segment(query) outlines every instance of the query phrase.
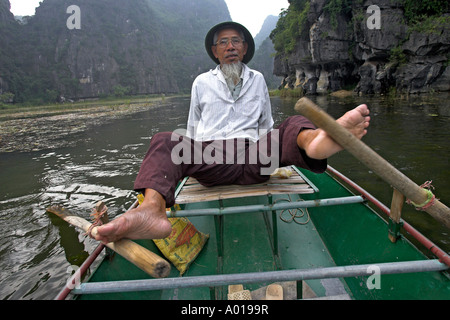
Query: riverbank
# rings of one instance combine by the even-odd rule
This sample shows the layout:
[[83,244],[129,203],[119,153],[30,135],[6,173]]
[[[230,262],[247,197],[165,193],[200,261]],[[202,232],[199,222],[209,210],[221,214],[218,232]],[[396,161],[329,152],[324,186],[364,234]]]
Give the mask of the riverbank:
[[159,106],[170,98],[158,96],[159,97],[141,97],[132,99],[78,102],[71,104],[63,104],[44,106],[11,108],[0,110],[0,153],[11,152],[29,152],[68,146],[69,142],[65,138],[70,135],[82,132],[89,128],[106,123],[115,119],[150,109]]

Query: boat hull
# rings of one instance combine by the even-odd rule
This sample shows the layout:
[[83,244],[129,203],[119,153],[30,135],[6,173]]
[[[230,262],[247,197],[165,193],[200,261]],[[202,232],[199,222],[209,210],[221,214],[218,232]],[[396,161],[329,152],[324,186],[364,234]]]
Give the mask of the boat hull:
[[[427,260],[424,254],[402,235],[395,244],[388,239],[388,224],[378,213],[365,203],[357,203],[338,206],[324,206],[308,208],[303,216],[289,222],[291,216],[287,210],[274,213],[277,226],[272,233],[274,219],[271,213],[252,212],[221,216],[222,228],[217,230],[217,216],[195,216],[188,218],[198,230],[211,236],[205,246],[183,277],[203,277],[219,275],[250,274],[288,270],[326,269],[341,266],[368,265],[367,274],[358,276],[310,279],[297,283],[295,298],[301,299],[306,285],[316,297],[337,296],[360,300],[419,299],[450,299],[450,281],[446,272],[417,272],[401,274],[377,274],[377,264]],[[227,299],[228,285],[221,285],[140,291],[75,295],[75,299],[105,299],[194,300]],[[88,279],[89,283],[150,279],[148,275],[118,255],[104,259]],[[347,197],[354,195],[348,189],[329,174],[319,174],[303,171],[307,178],[312,181],[319,191],[312,194],[292,195],[273,195],[273,202],[297,201]],[[185,204],[183,209],[196,210],[208,208],[246,206],[269,203],[266,196],[222,200],[221,205],[216,201]],[[245,289],[255,292],[271,283],[267,281],[253,283],[251,279],[245,282]],[[154,252],[160,253],[152,240],[139,240],[138,243]],[[173,267],[169,277],[179,278],[179,272]]]

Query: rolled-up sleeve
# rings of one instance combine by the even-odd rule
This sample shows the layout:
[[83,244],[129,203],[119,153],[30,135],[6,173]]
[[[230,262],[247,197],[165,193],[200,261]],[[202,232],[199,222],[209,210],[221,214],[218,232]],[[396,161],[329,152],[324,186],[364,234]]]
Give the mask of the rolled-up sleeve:
[[194,81],[191,92],[191,100],[189,114],[187,124],[187,130],[186,134],[188,138],[193,138],[197,135],[195,135],[195,131],[200,120],[201,114],[199,99],[198,92],[198,88],[197,81]]
[[274,123],[272,115],[271,105],[270,98],[267,86],[264,79],[262,79],[262,83],[263,89],[264,92],[262,102],[261,100],[262,110],[261,115],[258,122],[258,126],[261,134],[264,134],[264,131],[267,132],[272,130]]

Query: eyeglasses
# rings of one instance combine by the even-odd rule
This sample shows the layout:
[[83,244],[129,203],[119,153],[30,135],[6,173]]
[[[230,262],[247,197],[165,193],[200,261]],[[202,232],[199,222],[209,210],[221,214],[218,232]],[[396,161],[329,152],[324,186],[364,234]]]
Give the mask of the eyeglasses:
[[226,48],[229,44],[231,40],[233,47],[238,47],[242,45],[244,41],[245,40],[239,39],[241,38],[233,37],[235,38],[227,39],[229,38],[224,38],[218,41],[215,45],[221,48]]

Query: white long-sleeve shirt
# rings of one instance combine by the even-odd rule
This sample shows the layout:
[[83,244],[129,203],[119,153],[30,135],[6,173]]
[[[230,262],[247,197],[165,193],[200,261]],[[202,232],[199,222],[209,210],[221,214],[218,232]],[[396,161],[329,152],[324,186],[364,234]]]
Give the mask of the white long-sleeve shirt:
[[187,136],[198,141],[207,141],[240,138],[248,138],[254,142],[258,140],[260,135],[272,130],[274,122],[272,117],[270,100],[266,83],[262,74],[243,64],[242,79],[242,87],[236,101],[233,96],[218,65],[215,69],[200,75],[195,79],[192,88],[190,111],[187,126]]

